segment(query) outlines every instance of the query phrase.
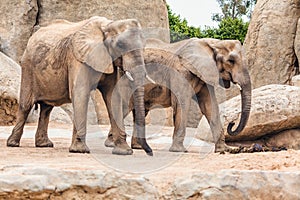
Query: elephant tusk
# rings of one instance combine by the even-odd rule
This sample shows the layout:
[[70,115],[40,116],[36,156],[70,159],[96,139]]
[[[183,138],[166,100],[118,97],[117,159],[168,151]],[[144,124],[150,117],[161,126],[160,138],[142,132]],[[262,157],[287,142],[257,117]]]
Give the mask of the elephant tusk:
[[240,84],[236,84],[240,91],[242,91],[242,86],[241,88]]
[[152,83],[152,84],[156,84],[156,83],[152,78],[148,76],[148,73],[146,76],[146,79]]
[[129,80],[133,82],[134,80],[134,79],[131,74],[130,72],[126,71],[125,70],[125,74]]

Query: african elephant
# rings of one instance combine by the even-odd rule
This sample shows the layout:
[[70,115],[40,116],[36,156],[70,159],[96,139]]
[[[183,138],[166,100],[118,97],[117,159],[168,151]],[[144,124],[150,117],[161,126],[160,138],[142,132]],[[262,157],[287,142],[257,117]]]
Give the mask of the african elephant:
[[[145,65],[148,73],[155,83],[148,82],[145,86],[145,111],[146,115],[156,105],[160,105],[160,107],[173,107],[173,113],[174,125],[173,142],[170,151],[178,152],[182,152],[186,151],[183,142],[185,136],[189,106],[192,98],[197,101],[201,111],[206,117],[210,125],[215,143],[215,151],[220,152],[234,150],[225,144],[225,139],[219,115],[219,110],[214,88],[218,84],[226,88],[230,88],[230,82],[239,85],[241,89],[242,107],[241,119],[236,129],[232,130],[235,122],[231,122],[226,129],[230,135],[236,135],[243,130],[248,120],[251,106],[251,83],[248,71],[243,61],[242,50],[242,46],[240,42],[235,40],[199,39],[193,38],[174,43],[168,44],[156,39],[148,39],[146,45],[144,52]],[[113,146],[113,140],[111,136],[116,127],[112,124],[110,132],[104,144],[109,147]],[[136,138],[136,130],[134,130],[131,145],[132,148],[140,148]],[[126,97],[129,101],[129,108],[124,111],[124,118],[130,111],[134,110],[132,100]],[[108,110],[112,109],[108,105]]]
[[[127,73],[130,78],[134,77],[134,81],[131,81],[131,87],[136,88],[134,101],[137,111],[137,124],[142,126],[145,120],[144,107],[144,89],[142,86],[146,74],[142,52],[145,45],[145,40],[139,22],[134,19],[130,19],[115,21],[109,20],[103,17],[96,16],[76,23],[69,22],[65,20],[56,20],[49,25],[41,28],[31,36],[29,40],[21,62],[22,70],[19,109],[17,115],[17,122],[12,132],[7,141],[7,146],[15,147],[19,146],[25,122],[30,111],[33,105],[40,105],[40,114],[37,131],[35,137],[35,143],[36,147],[53,147],[53,143],[49,140],[47,132],[50,113],[54,106],[59,106],[63,104],[72,102],[74,113],[72,141],[69,152],[89,153],[89,149],[86,144],[86,133],[87,107],[90,91],[94,89],[108,77],[118,77],[110,75],[116,73],[116,68],[113,63],[116,59],[121,59],[122,63],[122,69]],[[126,136],[122,124],[123,116],[121,108],[120,110],[120,117],[116,116],[114,120],[118,122],[119,127],[115,127],[119,132],[114,135],[115,147],[112,153],[119,154],[132,154],[132,150],[126,142]],[[141,139],[141,143],[147,153],[151,154],[152,150],[147,144],[145,140]],[[145,132],[141,132],[141,138],[144,138]],[[120,108],[119,102],[113,102]]]

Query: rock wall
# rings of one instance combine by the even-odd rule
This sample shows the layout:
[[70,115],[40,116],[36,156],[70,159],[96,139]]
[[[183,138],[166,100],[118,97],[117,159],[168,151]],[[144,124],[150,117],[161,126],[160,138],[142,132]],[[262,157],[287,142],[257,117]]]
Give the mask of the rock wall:
[[244,45],[247,59],[247,61],[254,88],[270,84],[289,84],[297,66],[296,57],[294,50],[294,45],[298,20],[300,16],[300,0],[290,0],[286,1],[278,0],[258,0],[251,19]]
[[29,169],[23,166],[5,168],[0,176],[0,199],[70,199],[99,199],[205,199],[209,200],[220,199],[228,200],[233,199],[263,199],[267,200],[276,199],[299,199],[299,184],[300,172],[265,171],[251,170],[224,170],[216,173],[206,172],[196,172],[186,177],[181,176],[164,188],[154,183],[142,175],[126,175],[98,170],[59,170],[51,168],[33,167]]
[[164,0],[155,0],[151,1],[143,0],[93,0],[87,1],[75,0],[69,1],[51,0],[2,0],[0,7],[0,50],[13,59],[18,62],[24,50],[28,40],[33,31],[34,26],[38,25],[43,26],[50,20],[62,18],[72,21],[79,21],[95,15],[103,16],[113,20],[129,18],[135,18],[139,20],[149,36],[157,37],[167,42],[169,41],[168,22],[166,4]]

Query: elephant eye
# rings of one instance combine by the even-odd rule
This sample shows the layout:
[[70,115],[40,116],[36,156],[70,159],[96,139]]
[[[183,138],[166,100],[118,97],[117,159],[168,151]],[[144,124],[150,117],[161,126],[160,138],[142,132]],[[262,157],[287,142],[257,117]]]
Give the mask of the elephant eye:
[[117,47],[121,49],[125,49],[126,45],[123,41],[117,41]]

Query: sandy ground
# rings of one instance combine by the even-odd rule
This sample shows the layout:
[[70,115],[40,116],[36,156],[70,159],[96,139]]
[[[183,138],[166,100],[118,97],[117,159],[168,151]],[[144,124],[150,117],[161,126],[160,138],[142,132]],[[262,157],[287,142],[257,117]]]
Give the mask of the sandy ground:
[[[21,142],[21,146],[17,148],[6,147],[6,139],[9,135],[13,127],[0,127],[0,169],[6,167],[19,165],[38,166],[44,166],[61,169],[74,169],[78,170],[91,169],[99,169],[116,171],[121,173],[142,175],[148,178],[162,187],[167,187],[169,182],[180,176],[185,176],[199,171],[216,172],[226,169],[253,170],[290,171],[294,172],[300,170],[300,151],[291,150],[276,152],[245,153],[237,154],[225,154],[213,153],[213,145],[193,138],[193,135],[200,130],[190,128],[186,143],[189,153],[173,153],[168,151],[171,141],[172,127],[167,127],[151,126],[147,127],[148,141],[154,152],[154,157],[147,156],[143,150],[134,150],[134,155],[126,156],[111,155],[111,148],[107,148],[103,145],[109,126],[89,126],[88,133],[87,143],[91,150],[91,154],[76,154],[67,152],[70,145],[72,129],[69,125],[50,124],[49,135],[55,146],[54,148],[34,148],[34,133],[37,126],[26,126]],[[128,132],[132,131],[129,126]]]

